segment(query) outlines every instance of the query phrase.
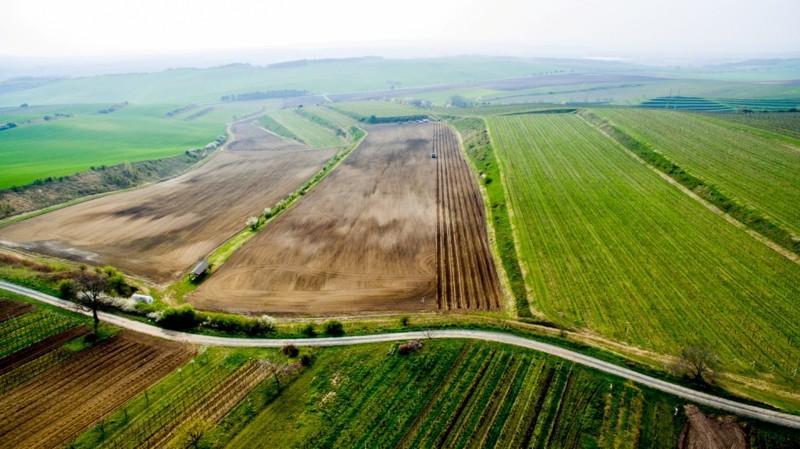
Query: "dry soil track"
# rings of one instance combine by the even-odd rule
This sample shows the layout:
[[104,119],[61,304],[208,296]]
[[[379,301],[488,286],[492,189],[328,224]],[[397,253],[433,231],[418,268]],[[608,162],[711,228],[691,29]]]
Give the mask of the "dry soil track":
[[125,271],[160,283],[174,279],[244,226],[247,217],[259,213],[293,191],[320,169],[333,154],[334,150],[311,150],[301,145],[283,140],[265,131],[254,122],[242,122],[231,126],[232,137],[225,148],[200,167],[182,176],[143,188],[99,198],[55,211],[0,229],[0,243],[51,255],[97,264],[112,264]]

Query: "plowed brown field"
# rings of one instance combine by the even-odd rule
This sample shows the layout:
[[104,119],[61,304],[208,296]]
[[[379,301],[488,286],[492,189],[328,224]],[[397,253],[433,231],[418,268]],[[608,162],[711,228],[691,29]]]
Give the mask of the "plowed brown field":
[[[276,314],[329,314],[342,313],[499,308],[500,294],[485,231],[483,206],[477,186],[459,149],[456,137],[445,124],[385,125],[370,128],[368,137],[351,156],[307,196],[248,243],[189,298],[198,308],[249,313],[265,312]],[[431,151],[438,152],[438,159],[431,159]]]
[[295,143],[290,143],[267,132],[252,122],[235,124],[232,130],[233,138],[226,148],[201,167],[179,177],[143,188],[97,199],[65,208],[0,229],[0,243],[52,255],[95,264],[111,264],[129,272],[161,283],[176,278],[193,264],[242,228],[247,217],[259,213],[293,191],[314,174],[334,154],[334,150],[312,150]]
[[499,309],[501,293],[487,237],[484,207],[478,186],[466,161],[461,153],[456,135],[450,128],[444,125],[437,125],[434,137],[434,148],[439,159],[437,174],[438,210],[437,225],[437,295],[439,308],[447,310],[460,309],[475,309],[486,310]]
[[191,357],[192,351],[188,346],[125,332],[77,355],[0,396],[0,448],[42,448],[59,447],[121,405],[129,399],[184,363]]

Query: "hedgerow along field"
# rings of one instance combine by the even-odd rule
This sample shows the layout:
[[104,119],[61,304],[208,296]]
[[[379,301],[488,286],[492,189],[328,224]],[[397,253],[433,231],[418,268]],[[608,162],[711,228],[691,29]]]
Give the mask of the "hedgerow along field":
[[647,144],[692,174],[715,186],[728,196],[764,214],[800,237],[800,186],[797,181],[800,170],[800,150],[786,146],[741,130],[732,129],[704,116],[676,112],[633,109],[598,109],[594,111],[635,138]]
[[200,117],[191,118],[192,110],[176,116],[165,116],[177,106],[128,105],[105,115],[97,112],[109,105],[95,105],[91,108],[66,106],[62,109],[71,117],[41,121],[0,132],[0,189],[28,184],[35,180],[69,175],[98,166],[169,157],[193,148],[203,147],[218,136],[225,134],[225,124],[233,120],[234,116],[255,112],[260,108],[259,104],[232,104],[212,107],[208,113]]
[[564,326],[581,329],[659,353],[675,354],[684,346],[702,343],[716,350],[725,369],[770,380],[778,390],[792,384],[798,349],[800,312],[795,303],[800,287],[800,267],[720,218],[658,176],[578,116],[571,114],[535,114],[488,118],[491,135],[507,185],[516,231],[534,312]]

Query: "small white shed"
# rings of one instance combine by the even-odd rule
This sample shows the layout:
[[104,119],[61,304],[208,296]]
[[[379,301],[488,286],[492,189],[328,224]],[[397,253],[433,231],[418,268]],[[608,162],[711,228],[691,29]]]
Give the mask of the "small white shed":
[[136,293],[135,293],[129,298],[135,302],[139,303],[144,302],[142,303],[152,304],[154,300],[152,296]]

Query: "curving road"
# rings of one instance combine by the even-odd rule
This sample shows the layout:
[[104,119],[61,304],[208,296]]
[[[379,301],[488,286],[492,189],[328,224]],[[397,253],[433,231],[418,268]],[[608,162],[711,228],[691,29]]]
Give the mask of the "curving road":
[[[326,338],[272,339],[241,338],[208,336],[167,330],[151,325],[108,313],[100,312],[100,320],[137,332],[166,339],[200,345],[239,347],[280,347],[290,344],[298,346],[336,346],[431,338],[472,339],[502,343],[534,350],[554,356],[632,381],[682,398],[695,403],[712,407],[742,416],[793,428],[800,429],[800,416],[775,411],[715,396],[661,380],[588,356],[567,349],[527,338],[500,332],[458,329],[402,332],[359,336],[330,337]],[[87,315],[91,314],[89,310],[70,302],[8,282],[0,281],[0,288],[55,306]]]

